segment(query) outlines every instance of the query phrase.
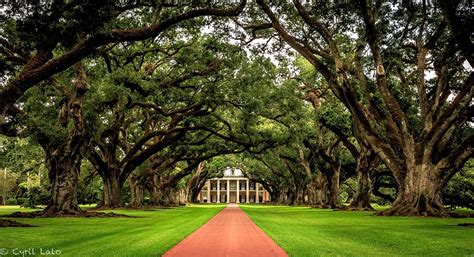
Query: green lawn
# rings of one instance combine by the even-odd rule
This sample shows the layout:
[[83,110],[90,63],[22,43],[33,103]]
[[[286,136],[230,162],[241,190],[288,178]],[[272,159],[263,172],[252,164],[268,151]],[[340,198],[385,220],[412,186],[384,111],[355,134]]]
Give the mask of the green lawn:
[[469,222],[474,223],[474,219],[391,217],[379,217],[370,212],[355,212],[314,209],[305,207],[271,206],[241,205],[241,207],[259,227],[263,229],[267,234],[291,256],[442,256],[474,256],[474,227],[458,227],[458,223]]
[[[140,216],[144,218],[45,218],[25,219],[15,218],[14,220],[38,226],[27,228],[0,228],[0,252],[4,248],[10,252],[8,256],[12,256],[13,249],[27,250],[35,247],[35,255],[40,256],[40,247],[44,250],[53,248],[61,251],[61,256],[159,256],[197,229],[220,211],[226,205],[191,205],[193,206],[170,209],[158,209],[150,211],[122,210],[114,212],[135,216]],[[0,215],[11,213],[17,211],[26,211],[15,207],[0,207]]]

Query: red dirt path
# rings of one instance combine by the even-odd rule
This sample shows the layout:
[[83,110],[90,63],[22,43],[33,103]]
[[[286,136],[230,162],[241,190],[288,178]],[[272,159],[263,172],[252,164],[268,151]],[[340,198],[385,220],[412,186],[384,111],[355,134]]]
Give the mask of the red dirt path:
[[277,256],[279,257],[288,256],[278,245],[250,220],[250,219],[236,204],[229,204],[229,206],[223,210],[214,217],[206,224],[185,239],[163,255],[166,257],[196,257],[200,256],[207,257],[258,257]]

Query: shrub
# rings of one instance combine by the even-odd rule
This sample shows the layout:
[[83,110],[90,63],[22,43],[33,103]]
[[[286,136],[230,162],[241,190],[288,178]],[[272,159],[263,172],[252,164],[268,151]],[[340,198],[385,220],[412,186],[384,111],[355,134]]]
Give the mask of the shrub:
[[17,205],[22,205],[29,200],[26,198],[20,197],[22,198],[18,198],[16,199],[17,201]]
[[449,208],[454,209],[457,207],[462,207],[472,209],[474,209],[474,172],[473,170],[465,172],[460,172],[453,176],[453,178],[449,181],[447,185],[443,190],[442,194],[443,198],[443,203],[449,207]]
[[5,205],[17,205],[17,200],[13,198],[9,198],[11,199],[7,199],[5,203],[7,204]]

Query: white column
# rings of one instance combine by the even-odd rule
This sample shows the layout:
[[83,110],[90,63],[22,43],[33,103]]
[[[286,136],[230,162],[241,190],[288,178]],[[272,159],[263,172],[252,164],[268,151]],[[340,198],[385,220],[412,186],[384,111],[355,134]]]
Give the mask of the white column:
[[256,181],[255,183],[256,196],[255,201],[257,203],[259,203],[259,189],[258,184]]
[[228,200],[225,202],[229,203],[230,201],[230,180],[227,180],[227,198],[226,200]]
[[207,203],[210,203],[210,188],[211,184],[209,179],[208,181],[207,190]]
[[217,179],[217,203],[220,203],[220,181],[221,180]]
[[250,202],[249,201],[249,181],[247,178],[246,183],[246,203]]
[[240,187],[239,189],[240,185],[239,180],[236,181],[237,185],[236,198],[236,203],[239,203],[240,202],[240,198],[239,191]]

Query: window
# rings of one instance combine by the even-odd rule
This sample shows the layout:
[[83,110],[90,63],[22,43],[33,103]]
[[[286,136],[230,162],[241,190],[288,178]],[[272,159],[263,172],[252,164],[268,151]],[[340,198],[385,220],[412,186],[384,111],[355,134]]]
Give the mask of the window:
[[249,189],[251,190],[255,190],[255,183],[254,182],[250,182],[249,185]]

